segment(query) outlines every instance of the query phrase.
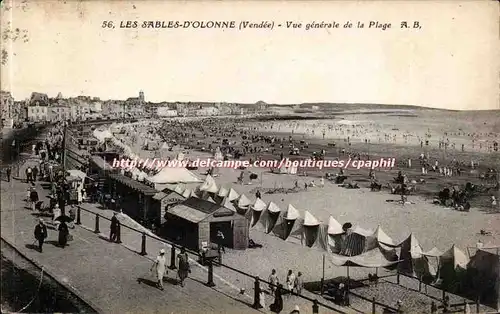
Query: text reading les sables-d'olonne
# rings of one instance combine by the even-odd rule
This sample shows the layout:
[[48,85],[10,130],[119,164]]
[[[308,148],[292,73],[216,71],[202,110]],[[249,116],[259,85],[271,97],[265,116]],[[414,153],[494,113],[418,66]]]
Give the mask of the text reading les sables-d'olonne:
[[[246,29],[274,29],[274,27],[286,29],[302,29],[306,30],[323,29],[372,29],[387,30],[395,27],[392,23],[376,21],[347,21],[343,22],[331,21],[313,21],[306,23],[294,21],[287,21],[276,23],[273,21],[261,21],[257,22],[253,21],[217,21],[213,20],[201,21],[196,20],[192,21],[126,21],[122,20],[117,24],[113,21],[102,21],[102,28],[112,29],[116,28],[127,29],[139,29],[137,28],[149,29],[237,29],[241,30]],[[421,29],[421,24],[417,21],[399,21],[399,28],[404,29]]]

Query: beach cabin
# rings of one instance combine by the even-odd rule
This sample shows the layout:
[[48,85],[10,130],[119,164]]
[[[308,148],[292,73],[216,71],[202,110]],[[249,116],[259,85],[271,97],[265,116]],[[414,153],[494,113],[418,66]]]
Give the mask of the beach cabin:
[[[154,224],[153,214],[151,214],[151,205],[153,201],[153,197],[159,192],[157,190],[133,179],[119,173],[109,173],[107,177],[109,189],[109,194],[116,202],[119,209],[120,209],[126,214],[146,227],[150,227],[153,222]],[[121,195],[121,199],[117,197]]]
[[152,201],[150,210],[148,214],[149,219],[154,222],[156,226],[162,226],[166,223],[165,215],[169,208],[185,201],[187,199],[183,195],[169,189],[164,189],[163,191],[159,192],[152,197]]
[[[166,218],[165,229],[170,233],[165,235],[179,244],[195,250],[199,250],[206,245],[221,243],[226,247],[242,250],[248,248],[249,234],[249,226],[246,218],[219,204],[197,198],[189,198],[183,202],[169,208],[166,212]],[[225,236],[222,241],[217,235],[219,231]]]

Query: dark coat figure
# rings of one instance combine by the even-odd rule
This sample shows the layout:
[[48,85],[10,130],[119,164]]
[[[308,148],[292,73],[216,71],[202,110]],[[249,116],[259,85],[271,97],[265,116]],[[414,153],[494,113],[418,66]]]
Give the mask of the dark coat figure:
[[119,221],[116,216],[116,212],[111,219],[110,232],[110,241],[112,242],[116,242],[117,240],[117,236],[119,231],[120,225]]
[[36,181],[37,179],[38,173],[39,175],[39,170],[37,166],[35,166],[32,170],[32,177],[33,181]]
[[63,248],[67,245],[68,240],[69,230],[67,225],[65,222],[61,222],[58,228],[59,231],[58,240],[59,245]]
[[10,182],[11,176],[11,168],[9,167],[7,167],[6,172],[7,178],[7,182]]
[[34,190],[33,189],[30,193],[30,201],[33,203],[35,203],[39,201],[39,199],[38,192]]
[[257,191],[255,195],[256,195],[256,198],[261,199],[261,192],[259,191]]
[[35,228],[34,234],[35,238],[38,242],[38,247],[40,252],[42,252],[42,247],[44,242],[48,235],[46,226],[45,225],[42,219],[40,219],[40,221],[38,225]]
[[278,287],[275,292],[275,296],[274,303],[270,305],[270,310],[275,313],[280,313],[283,309],[282,286],[283,287],[280,283],[278,286]]

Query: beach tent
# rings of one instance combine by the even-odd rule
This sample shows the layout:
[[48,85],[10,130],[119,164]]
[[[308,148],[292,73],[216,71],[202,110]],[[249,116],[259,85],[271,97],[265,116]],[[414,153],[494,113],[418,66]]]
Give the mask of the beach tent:
[[217,193],[219,190],[215,181],[211,175],[207,175],[204,182],[200,187],[201,192],[202,191],[205,191],[211,193]]
[[453,245],[450,249],[443,253],[439,258],[439,262],[438,273],[437,278],[441,279],[440,286],[449,292],[453,293],[457,292],[456,289],[460,286],[461,282],[465,279],[466,275],[466,270],[469,259],[466,254]]
[[421,278],[428,276],[432,274],[427,257],[423,254],[423,250],[415,236],[411,233],[406,239],[401,242],[398,246],[400,248],[400,252],[399,256],[400,262],[398,265],[398,271],[414,277]]
[[452,269],[463,268],[461,269],[466,269],[469,259],[464,252],[463,252],[454,245],[452,245],[452,247],[441,255],[439,258],[440,266],[442,267],[448,264],[454,268]]
[[174,189],[174,193],[175,192],[179,194],[182,195],[185,189],[184,185],[180,184],[177,184]]
[[288,173],[288,169],[283,165],[278,169],[277,173],[280,174],[286,174]]
[[186,198],[186,199],[190,197],[193,191],[191,189],[187,188],[187,190],[186,188],[182,194],[183,197]]
[[281,210],[274,202],[270,202],[267,207],[263,212],[259,220],[259,225],[263,226],[264,230],[266,233],[270,233],[272,231],[276,224],[280,215],[281,211]]
[[500,311],[500,257],[497,253],[493,253],[479,248],[471,258],[467,266],[467,273],[464,286],[467,289],[475,295],[479,296],[481,303]]
[[254,204],[250,206],[249,210],[247,211],[246,216],[249,222],[250,226],[251,227],[255,226],[259,220],[263,211],[267,208],[267,204],[263,202],[260,198],[257,198],[254,203]]
[[373,232],[364,229],[358,226],[348,230],[343,237],[341,248],[340,255],[349,256],[354,256],[362,254],[364,252],[366,252],[367,244],[372,242]]
[[241,194],[240,197],[239,197],[235,207],[237,208],[238,213],[241,213],[239,214],[244,215],[249,209],[250,205],[252,205],[252,201],[247,197],[243,194]]
[[222,204],[222,206],[228,209],[229,209],[234,212],[238,212],[237,211],[232,202],[231,202],[227,199],[225,199]]
[[186,168],[178,167],[163,167],[158,173],[153,176],[149,177],[147,180],[153,183],[158,184],[163,184],[184,183],[200,183],[203,181],[193,173]]
[[370,242],[368,245],[367,250],[369,250],[379,245],[389,250],[396,247],[397,246],[393,240],[393,239],[388,236],[382,229],[380,225],[379,225],[371,237],[369,238]]
[[228,193],[227,196],[227,200],[231,202],[238,200],[238,199],[240,196],[238,192],[237,192],[232,188],[231,188]]
[[327,232],[328,226],[320,224],[320,223],[309,211],[305,211],[304,217],[303,228],[303,235],[304,245],[321,249],[322,250],[327,251],[328,247],[328,236]]
[[331,216],[330,215],[327,229],[328,239],[328,244],[329,248],[332,253],[340,253],[341,249],[342,240],[342,236],[344,233],[344,231],[341,224]]
[[398,262],[397,258],[392,257],[388,257],[383,250],[379,247],[373,249],[356,256],[344,256],[336,254],[330,254],[330,257],[333,264],[337,266],[343,266],[366,267],[374,268],[383,267],[388,267],[392,266]]
[[208,198],[206,200],[212,203],[216,204],[215,200],[210,196],[208,196]]
[[300,213],[293,205],[289,204],[287,211],[283,215],[279,216],[274,228],[272,229],[273,234],[286,241],[290,236],[294,236],[297,241],[293,241],[298,243],[302,242],[301,241],[303,230],[303,219],[300,218]]
[[163,145],[162,143],[161,149],[167,149],[168,151],[169,147],[169,144],[168,146],[167,142],[163,142]]
[[217,196],[221,197],[225,198],[224,197],[228,196],[229,190],[222,186],[221,186],[217,194]]

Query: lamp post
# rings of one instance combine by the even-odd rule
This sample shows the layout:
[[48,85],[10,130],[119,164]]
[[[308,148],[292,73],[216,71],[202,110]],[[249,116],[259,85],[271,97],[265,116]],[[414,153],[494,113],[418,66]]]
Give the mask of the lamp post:
[[61,211],[61,215],[65,217],[65,207],[67,200],[68,193],[67,189],[66,174],[66,149],[67,127],[67,123],[63,121],[63,130],[62,151],[62,157],[63,179],[62,194]]

